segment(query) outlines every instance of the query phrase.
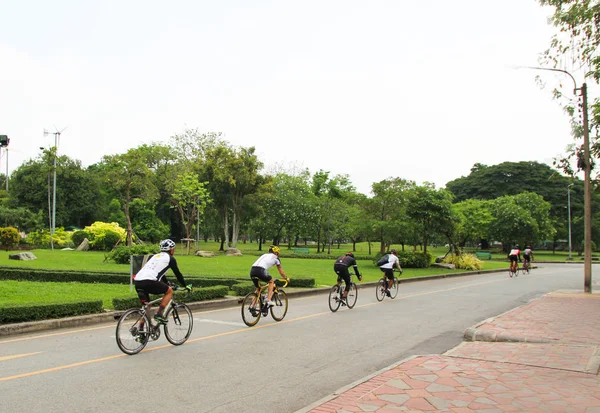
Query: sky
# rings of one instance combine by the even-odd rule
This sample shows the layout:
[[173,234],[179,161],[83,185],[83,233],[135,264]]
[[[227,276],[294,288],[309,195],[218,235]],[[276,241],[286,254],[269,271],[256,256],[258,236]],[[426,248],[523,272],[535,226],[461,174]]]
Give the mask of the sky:
[[[28,160],[40,157],[41,149],[54,146],[54,135],[44,136],[43,131],[62,131],[57,151],[90,166],[106,155],[122,153],[141,144],[160,143],[188,128],[204,132],[219,132],[233,146],[254,146],[259,159],[269,168],[307,168],[313,173],[322,169],[333,175],[346,173],[359,192],[369,195],[372,184],[392,176],[443,187],[447,182],[468,174],[475,162],[493,166],[502,162],[536,161],[550,164],[572,141],[568,118],[550,92],[558,82],[570,82],[556,73],[514,68],[518,66],[538,66],[538,57],[549,45],[554,29],[547,23],[551,12],[534,0],[421,0],[279,0],[161,1],[106,0],[64,1],[0,0],[0,134],[9,135],[8,156],[3,150],[0,171],[10,173]],[[547,87],[542,89],[534,78],[540,74]]]

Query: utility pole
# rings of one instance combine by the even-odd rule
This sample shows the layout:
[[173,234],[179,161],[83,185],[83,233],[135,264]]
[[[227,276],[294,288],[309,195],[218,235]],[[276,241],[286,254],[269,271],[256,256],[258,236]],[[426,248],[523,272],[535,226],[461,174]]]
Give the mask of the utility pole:
[[577,88],[575,79],[572,74],[565,70],[553,68],[534,67],[526,66],[518,66],[515,68],[522,68],[560,72],[568,75],[574,81],[574,88],[573,92],[576,96],[579,91],[582,99],[583,123],[583,142],[584,158],[583,162],[584,178],[584,292],[591,293],[592,291],[591,283],[592,275],[592,240],[591,231],[592,227],[591,200],[591,173],[590,150],[589,134],[588,115],[587,86],[585,82],[582,84],[581,88]]
[[568,190],[568,238],[569,256],[568,260],[572,260],[572,256],[571,237],[571,212],[570,191],[570,187],[574,184],[569,184],[567,188]]
[[584,235],[584,291],[588,293],[592,293],[591,280],[592,261],[591,248],[592,242],[591,225],[591,169],[589,139],[587,93],[587,86],[584,81],[580,90],[582,98],[583,119],[584,147]]

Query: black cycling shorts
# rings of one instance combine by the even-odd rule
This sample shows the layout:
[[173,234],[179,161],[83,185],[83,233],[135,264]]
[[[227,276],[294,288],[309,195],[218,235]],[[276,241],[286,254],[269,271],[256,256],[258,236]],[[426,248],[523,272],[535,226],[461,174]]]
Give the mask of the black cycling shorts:
[[518,260],[518,256],[516,255],[510,255],[509,258],[512,263],[512,261],[516,262]]
[[160,281],[146,280],[142,280],[140,281],[134,281],[135,285],[136,292],[138,293],[138,296],[143,303],[150,301],[149,294],[164,294],[168,291],[169,287],[167,284]]
[[524,261],[529,262],[531,261],[531,257],[528,255],[524,255],[523,257]]
[[250,272],[250,276],[254,284],[257,288],[259,287],[258,282],[256,278],[264,282],[270,282],[272,278],[263,267],[255,266],[253,266]]
[[344,280],[346,288],[344,289],[349,290],[349,286],[351,281],[351,275],[350,275],[348,267],[344,265],[339,264],[335,264],[334,266],[334,270],[337,275],[338,275],[338,279],[340,278]]
[[388,269],[384,268],[380,268],[381,271],[384,272],[385,276],[390,280],[394,279],[393,268]]

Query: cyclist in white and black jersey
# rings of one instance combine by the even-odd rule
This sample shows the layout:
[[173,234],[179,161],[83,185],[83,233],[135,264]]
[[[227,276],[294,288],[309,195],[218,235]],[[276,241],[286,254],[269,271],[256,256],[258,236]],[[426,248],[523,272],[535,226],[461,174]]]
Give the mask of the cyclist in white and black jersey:
[[164,309],[172,299],[173,291],[168,284],[165,274],[168,269],[172,269],[180,284],[185,287],[190,292],[193,285],[187,285],[174,257],[175,242],[169,239],[159,242],[160,253],[152,256],[139,272],[135,276],[135,288],[142,303],[149,302],[149,294],[164,294],[163,298],[160,303],[158,310],[154,317],[156,321],[163,324],[167,322],[163,315]]
[[257,294],[259,289],[258,282],[255,278],[268,283],[268,291],[266,303],[269,308],[275,305],[271,300],[274,288],[274,280],[270,274],[268,274],[268,269],[275,265],[277,268],[282,278],[288,280],[288,279],[281,265],[279,254],[281,249],[277,246],[271,246],[268,253],[261,256],[254,263],[250,271],[250,276],[257,289]]
[[391,249],[388,254],[388,262],[380,266],[380,270],[384,273],[388,281],[385,293],[388,297],[391,297],[391,294],[389,290],[393,284],[394,276],[393,272],[396,267],[401,274],[403,273],[398,256],[396,249]]

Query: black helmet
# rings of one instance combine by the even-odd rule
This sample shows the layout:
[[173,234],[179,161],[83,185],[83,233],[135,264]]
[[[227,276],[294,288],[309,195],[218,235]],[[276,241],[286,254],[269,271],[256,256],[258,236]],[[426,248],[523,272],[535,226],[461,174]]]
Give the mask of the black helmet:
[[391,248],[390,253],[397,255],[397,253],[396,249],[392,249]]
[[347,251],[346,256],[350,256],[350,257],[354,258],[354,254],[352,252],[348,252]]

